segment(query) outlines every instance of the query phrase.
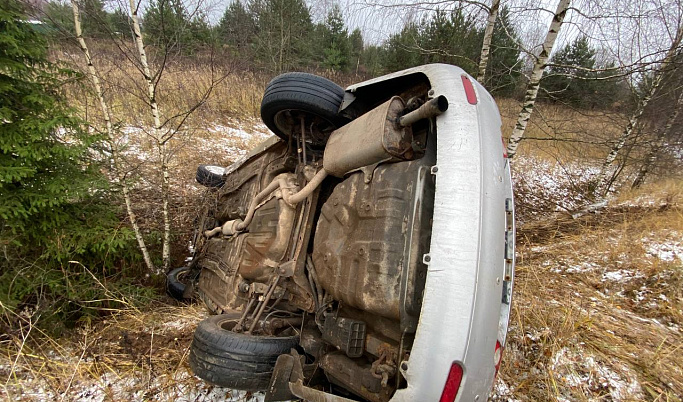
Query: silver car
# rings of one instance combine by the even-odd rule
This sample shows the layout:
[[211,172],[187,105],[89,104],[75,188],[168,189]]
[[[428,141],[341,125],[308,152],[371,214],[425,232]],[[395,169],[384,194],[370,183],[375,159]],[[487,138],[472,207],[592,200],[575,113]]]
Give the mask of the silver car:
[[461,68],[435,63],[395,73],[343,88],[323,78],[303,73],[287,73],[273,79],[267,86],[261,108],[262,120],[276,135],[227,169],[200,166],[196,180],[213,189],[199,225],[193,262],[169,274],[169,291],[177,297],[198,297],[216,314],[198,324],[188,359],[195,374],[213,384],[240,389],[266,391],[266,401],[297,399],[320,401],[486,401],[501,361],[509,319],[514,267],[514,213],[509,164],[502,141],[500,116],[492,96]]

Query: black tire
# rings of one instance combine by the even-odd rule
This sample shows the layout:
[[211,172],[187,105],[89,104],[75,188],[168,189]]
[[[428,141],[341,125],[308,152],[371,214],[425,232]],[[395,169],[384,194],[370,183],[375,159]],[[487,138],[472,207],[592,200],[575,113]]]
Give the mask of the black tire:
[[241,313],[233,312],[225,314],[212,316],[200,322],[195,332],[189,355],[189,364],[195,375],[214,385],[249,391],[261,391],[267,389],[278,356],[287,353],[299,343],[299,335],[269,336],[248,335],[243,333],[236,333],[229,330],[239,320]]
[[226,168],[214,165],[200,165],[197,169],[196,176],[196,181],[201,184],[208,187],[215,188],[220,188],[225,182],[223,174]]
[[276,77],[267,85],[261,105],[261,117],[265,125],[274,133],[287,141],[291,130],[297,125],[301,116],[305,116],[307,128],[314,132],[311,138],[307,138],[307,142],[316,147],[324,146],[331,131],[347,123],[348,119],[338,114],[344,95],[344,89],[333,82],[322,77],[306,73],[293,72],[280,75]]
[[190,271],[189,267],[182,267],[171,270],[167,275],[167,279],[166,283],[167,293],[172,297],[177,300],[186,300],[184,294],[186,287],[186,283],[185,283],[188,279],[188,275]]

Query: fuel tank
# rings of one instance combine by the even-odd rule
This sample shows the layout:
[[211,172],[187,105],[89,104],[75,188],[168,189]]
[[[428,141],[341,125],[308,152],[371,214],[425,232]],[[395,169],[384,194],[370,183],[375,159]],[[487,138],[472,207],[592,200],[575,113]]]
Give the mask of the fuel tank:
[[426,270],[421,258],[429,246],[434,188],[433,178],[429,171],[431,165],[428,157],[417,160],[379,165],[375,170],[369,183],[364,180],[364,172],[355,172],[337,186],[322,207],[315,234],[312,256],[322,287],[347,305],[392,319],[415,322],[419,313],[421,296]]

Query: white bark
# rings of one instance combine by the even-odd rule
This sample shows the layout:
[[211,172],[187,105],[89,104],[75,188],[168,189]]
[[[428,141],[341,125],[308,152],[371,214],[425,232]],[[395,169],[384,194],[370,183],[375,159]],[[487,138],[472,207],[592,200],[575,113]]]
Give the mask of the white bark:
[[105,99],[98,73],[93,63],[91,55],[82,34],[79,9],[76,1],[72,0],[71,3],[73,12],[76,37],[80,47],[86,59],[88,74],[91,80],[102,111],[105,122],[105,128],[111,153],[111,160],[114,166],[114,173],[122,186],[122,191],[128,216],[145,263],[149,271],[154,273],[156,269],[152,261],[145,243],[134,212],[132,208],[130,197],[130,190],[121,171],[120,164],[120,156],[118,147],[116,143],[109,107]]
[[629,119],[629,122],[603,163],[600,174],[600,178],[596,187],[595,194],[599,197],[605,196],[609,189],[613,180],[610,167],[617,157],[620,151],[633,133],[636,126],[646,107],[660,86],[665,73],[675,56],[681,43],[681,39],[683,36],[683,23],[678,28],[676,35],[667,53],[660,66],[656,71],[653,81],[647,93],[640,99],[636,109]]
[[637,176],[632,184],[632,188],[637,188],[641,185],[652,166],[655,162],[660,151],[666,145],[666,139],[668,138],[672,128],[678,117],[683,106],[683,90],[679,95],[674,109],[667,119],[664,127],[658,130],[654,143],[646,159],[640,169]]
[[507,153],[510,160],[514,157],[519,144],[522,140],[537,98],[541,78],[568,9],[571,0],[560,0],[557,7],[555,14],[551,23],[540,53],[534,66],[527,88],[521,111],[519,113],[517,122],[512,132],[508,145]]
[[492,38],[501,0],[493,0],[490,8],[489,9],[489,14],[484,34],[483,42],[480,56],[479,69],[477,79],[483,86],[484,81],[489,57]]
[[164,231],[162,243],[162,254],[163,268],[166,272],[170,267],[170,235],[171,229],[170,225],[169,202],[169,178],[167,154],[167,139],[161,133],[162,127],[159,109],[156,99],[156,87],[150,69],[144,45],[139,22],[137,5],[135,0],[129,0],[134,37],[144,78],[147,84],[148,98],[154,125],[154,137],[157,142],[157,147],[162,181],[161,190],[163,219],[164,223]]

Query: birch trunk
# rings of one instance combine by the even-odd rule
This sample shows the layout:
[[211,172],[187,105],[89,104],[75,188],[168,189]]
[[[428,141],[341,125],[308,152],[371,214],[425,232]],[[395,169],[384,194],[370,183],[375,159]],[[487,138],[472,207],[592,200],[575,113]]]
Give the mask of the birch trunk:
[[521,111],[519,113],[517,122],[512,132],[508,145],[507,152],[510,159],[514,157],[519,144],[522,140],[536,101],[541,80],[546,64],[558,35],[570,3],[570,0],[560,0],[558,5],[541,50],[533,69],[527,88]]
[[493,0],[492,4],[489,10],[489,14],[484,34],[483,42],[480,56],[479,69],[477,79],[483,86],[484,81],[489,57],[492,38],[500,4],[500,0]]
[[666,139],[669,135],[673,126],[677,119],[683,106],[683,91],[681,91],[677,100],[675,108],[669,116],[664,127],[659,130],[654,143],[645,161],[639,170],[638,174],[632,184],[632,188],[637,188],[641,185],[653,164],[654,164],[660,151],[666,145]]
[[[162,245],[162,252],[163,270],[166,271],[170,268],[170,230],[169,197],[169,179],[166,148],[167,146],[167,138],[162,138],[161,129],[161,121],[160,114],[155,94],[156,88],[150,70],[142,37],[138,15],[138,10],[136,4],[136,0],[129,0],[134,37],[144,78],[147,84],[148,98],[154,125],[154,137],[157,142],[162,183],[161,187],[162,207],[164,226],[164,231]],[[157,272],[158,275],[163,272]]]
[[82,30],[80,20],[80,14],[78,4],[73,0],[71,2],[73,12],[75,32],[77,40],[86,60],[88,73],[91,79],[104,117],[107,140],[110,145],[111,155],[111,159],[114,166],[114,173],[122,186],[122,191],[128,216],[145,263],[150,272],[155,272],[156,270],[150,256],[136,218],[130,199],[130,190],[121,172],[119,150],[115,143],[114,132],[110,112],[106,101],[104,95],[99,77],[86,43],[82,35]]
[[605,197],[613,180],[610,168],[612,164],[616,159],[620,151],[633,133],[635,128],[647,105],[654,95],[660,86],[666,70],[673,60],[680,44],[683,33],[683,24],[679,26],[675,38],[660,66],[655,73],[653,81],[646,95],[641,98],[636,109],[629,119],[629,122],[619,138],[610,151],[602,165],[600,173],[600,178],[596,187],[595,194],[599,197]]

